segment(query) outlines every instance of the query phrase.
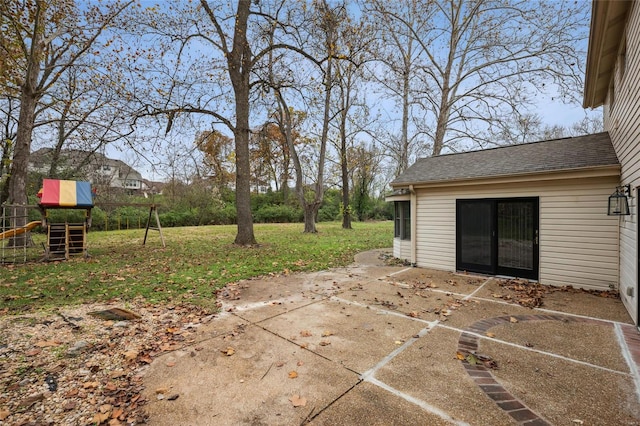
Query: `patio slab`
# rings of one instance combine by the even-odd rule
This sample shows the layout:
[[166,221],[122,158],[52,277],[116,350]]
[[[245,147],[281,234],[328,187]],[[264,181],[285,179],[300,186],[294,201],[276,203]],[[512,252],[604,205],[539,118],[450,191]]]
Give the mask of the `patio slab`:
[[[492,372],[495,378],[510,392],[551,424],[598,424],[623,425],[638,424],[640,412],[632,378],[625,372],[614,372],[588,365],[577,363],[570,359],[565,359],[526,351],[491,341],[483,340],[480,345],[480,350],[484,353],[493,354],[500,365],[499,369]],[[597,352],[599,348],[591,348]]]
[[437,327],[387,364],[376,373],[376,378],[385,383],[431,405],[444,412],[454,419],[471,424],[484,425],[513,424],[508,415],[501,410],[492,409],[493,402],[474,382],[456,357],[456,348],[460,333],[458,332]]
[[394,314],[377,311],[356,305],[351,305],[332,300],[320,302],[260,323],[261,326],[275,334],[282,336],[321,356],[360,374],[374,366],[390,352],[429,325],[421,322],[408,321]]
[[[548,287],[549,291],[545,292],[542,297],[542,305],[540,308],[553,311],[559,311],[579,315],[591,316],[618,322],[630,323],[631,320],[620,299],[611,297],[604,297],[600,295],[587,292],[577,289],[565,289],[552,287]],[[489,282],[479,291],[473,296],[481,298],[500,300],[498,296],[513,296],[517,293],[499,285],[501,280],[495,279]]]
[[441,426],[450,425],[451,423],[398,396],[391,394],[386,390],[366,382],[362,382],[348,393],[325,410],[312,422],[313,425],[332,426],[355,425],[388,426],[420,425]]
[[[147,397],[153,425],[183,425],[257,424],[280,425],[301,424],[313,407],[325,407],[360,381],[357,375],[343,368],[337,368],[329,361],[255,326],[249,326],[240,334],[230,339],[219,337],[199,346],[200,350],[177,351],[158,360],[154,368],[154,372],[146,376]],[[306,399],[305,406],[295,407],[290,399],[296,395]],[[167,400],[173,395],[179,397],[174,400]],[[229,348],[233,348],[234,353],[229,355]]]
[[[342,269],[248,280],[228,288],[220,315],[197,329],[195,344],[157,357],[144,377],[151,425],[195,424],[202,425],[296,425],[307,424],[330,425],[355,424],[388,425],[420,424],[491,425],[640,424],[640,337],[619,300],[576,291],[546,292],[542,309],[526,308],[493,295],[505,290],[495,280],[401,266],[384,266],[379,250],[358,257],[360,263]],[[474,361],[468,353],[489,356],[497,365]]]

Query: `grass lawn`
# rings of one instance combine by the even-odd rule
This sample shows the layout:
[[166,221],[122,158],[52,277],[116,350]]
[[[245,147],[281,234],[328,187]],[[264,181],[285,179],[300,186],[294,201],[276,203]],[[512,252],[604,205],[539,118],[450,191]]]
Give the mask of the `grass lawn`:
[[0,266],[0,313],[48,308],[63,305],[118,299],[124,301],[142,297],[151,302],[193,303],[211,307],[215,306],[215,291],[227,283],[262,275],[287,273],[295,271],[313,271],[350,264],[355,253],[376,248],[392,247],[393,221],[379,222],[353,223],[354,230],[342,230],[339,222],[318,224],[318,234],[303,234],[303,224],[256,224],[254,230],[259,247],[244,248],[233,245],[237,226],[220,226],[165,228],[163,232],[167,245],[163,248],[157,231],[150,231],[146,246],[142,246],[144,230],[88,232],[89,259],[74,257],[69,261]]

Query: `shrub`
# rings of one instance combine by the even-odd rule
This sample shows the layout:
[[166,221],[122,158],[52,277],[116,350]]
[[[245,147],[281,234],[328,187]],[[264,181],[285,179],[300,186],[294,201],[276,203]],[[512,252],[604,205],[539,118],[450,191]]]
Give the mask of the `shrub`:
[[285,205],[266,205],[254,212],[254,221],[261,223],[286,223],[301,222],[303,218],[303,214],[302,210],[296,207]]

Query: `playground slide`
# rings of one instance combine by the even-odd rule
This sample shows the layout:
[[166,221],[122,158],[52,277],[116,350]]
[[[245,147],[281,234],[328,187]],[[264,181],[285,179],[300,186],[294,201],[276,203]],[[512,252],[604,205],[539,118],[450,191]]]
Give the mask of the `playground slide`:
[[4,232],[0,233],[0,240],[7,238],[10,238],[23,233],[31,230],[38,226],[40,226],[41,222],[42,221],[33,221],[22,227],[8,230]]

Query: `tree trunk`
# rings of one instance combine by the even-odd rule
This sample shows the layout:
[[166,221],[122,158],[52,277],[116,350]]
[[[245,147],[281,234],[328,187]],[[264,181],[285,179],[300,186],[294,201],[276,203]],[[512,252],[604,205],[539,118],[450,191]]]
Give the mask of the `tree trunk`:
[[349,173],[347,159],[347,147],[346,124],[348,108],[343,104],[340,127],[341,146],[340,146],[342,190],[342,229],[352,229],[351,220],[350,198],[349,179]]
[[[324,103],[323,126],[321,131],[320,150],[318,161],[318,168],[317,179],[315,185],[314,197],[313,201],[305,203],[304,211],[305,217],[305,232],[317,232],[315,227],[318,211],[323,201],[324,191],[324,169],[330,120],[331,98],[333,79],[333,57],[336,41],[336,30],[335,22],[332,21],[334,17],[328,14],[329,19],[327,29],[325,44],[328,53],[327,64],[324,75],[324,92],[325,96]],[[309,230],[308,226],[313,226],[313,231]],[[327,5],[325,1],[324,6],[326,11]]]
[[320,207],[321,203],[313,202],[309,203],[304,203],[304,233],[317,233],[316,222],[318,211]]
[[[402,99],[402,116],[401,139],[401,150],[398,167],[398,171],[397,175],[399,175],[405,171],[409,166],[409,138],[408,134],[409,130],[409,116],[410,112],[409,108],[410,98],[410,71],[411,73],[410,53],[409,52],[404,58],[403,90]],[[411,42],[409,45],[409,51],[411,53]]]
[[251,245],[256,244],[254,233],[250,199],[251,191],[250,183],[249,121],[249,100],[251,61],[251,53],[247,38],[247,29],[251,0],[238,0],[238,6],[232,52],[228,57],[229,72],[235,94],[236,122],[234,132],[236,156],[236,198],[237,220],[237,233],[234,244],[243,245]]
[[[14,155],[11,167],[11,178],[9,184],[9,203],[20,206],[15,211],[15,219],[11,225],[13,228],[25,226],[28,220],[26,206],[28,202],[27,192],[28,168],[32,135],[35,119],[35,112],[38,100],[37,83],[40,71],[40,63],[42,59],[42,32],[45,14],[41,3],[37,1],[37,9],[31,48],[28,60],[28,67],[24,82],[21,87],[20,100],[20,108]],[[26,233],[12,239],[11,244],[16,247],[27,245],[29,239]]]
[[348,171],[345,157],[345,160],[342,165],[342,202],[343,206],[342,211],[342,229],[352,229],[351,220],[350,198],[349,193],[349,184]]

